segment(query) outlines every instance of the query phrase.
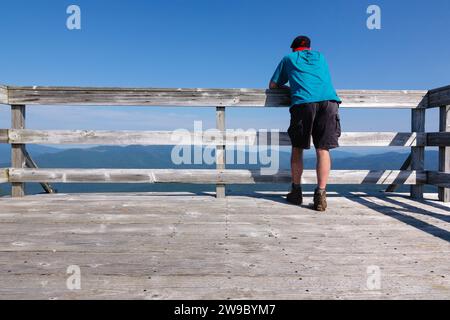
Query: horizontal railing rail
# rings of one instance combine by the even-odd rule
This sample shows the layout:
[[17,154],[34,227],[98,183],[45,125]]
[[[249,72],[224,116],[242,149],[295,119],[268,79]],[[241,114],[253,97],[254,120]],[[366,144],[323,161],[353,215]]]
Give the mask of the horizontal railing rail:
[[[15,144],[30,144],[69,145],[73,144],[80,145],[172,145],[179,144],[183,141],[191,141],[190,145],[215,145],[219,144],[232,145],[269,145],[290,146],[291,143],[287,132],[275,132],[278,139],[272,139],[271,132],[247,130],[226,132],[225,136],[220,132],[148,131],[107,131],[85,130],[56,130],[0,129],[0,143]],[[419,133],[397,132],[343,132],[339,141],[341,147],[417,147],[434,146],[450,146],[450,133]]]
[[[19,169],[9,168],[7,173],[10,182],[39,182],[43,181],[51,183],[180,183],[203,184],[243,184],[266,183],[290,183],[291,175],[290,170],[279,170],[278,173],[269,175],[263,174],[258,170],[242,170],[238,169],[228,170],[204,169]],[[413,185],[426,183],[426,172],[390,170],[333,170],[330,175],[329,184],[378,184],[383,185],[396,184]],[[305,170],[302,180],[303,184],[311,184],[316,183],[316,170]]]
[[450,173],[446,172],[442,172],[428,171],[427,174],[427,184],[429,184],[437,186],[443,188],[450,188]]
[[[187,183],[216,184],[218,197],[225,195],[224,184],[290,183],[290,171],[281,170],[274,174],[262,174],[260,170],[225,169],[225,149],[234,146],[290,146],[290,139],[286,132],[246,130],[225,130],[225,109],[231,107],[290,107],[289,90],[240,89],[128,88],[36,87],[0,86],[0,103],[12,106],[12,128],[0,129],[0,142],[12,145],[12,168],[0,168],[0,183],[12,183],[12,196],[24,196],[24,183],[39,182],[49,193],[54,191],[48,183]],[[343,132],[339,144],[344,147],[411,147],[411,154],[400,170],[332,170],[329,184],[371,184],[388,185],[391,191],[400,185],[411,185],[411,196],[418,198],[423,197],[423,186],[427,184],[439,186],[439,199],[450,202],[450,118],[449,114],[450,96],[450,86],[427,91],[417,90],[339,90],[338,94],[343,101],[341,108],[389,108],[412,109],[411,132]],[[139,106],[216,107],[217,129],[191,133],[185,130],[165,131],[111,131],[89,130],[31,130],[25,128],[25,105],[84,106]],[[44,169],[39,169],[25,149],[26,144],[103,145],[191,145],[216,146],[216,169]],[[433,107],[440,107],[440,132],[425,132],[425,110]],[[439,171],[424,171],[424,152],[426,147],[439,147]],[[309,184],[317,183],[315,170],[305,170],[302,183]]]
[[[91,88],[69,87],[23,87],[7,86],[2,89],[4,94],[0,96],[0,103],[12,105],[60,105],[83,106],[163,106],[200,107],[205,106],[214,107],[218,106],[233,107],[290,107],[290,98],[289,91],[281,89],[275,90],[251,89],[202,89],[198,88],[190,89],[183,88],[175,89],[143,88]],[[426,107],[426,100],[427,91],[417,90],[339,90],[338,93],[343,101],[342,107],[359,108],[405,108],[410,109]]]

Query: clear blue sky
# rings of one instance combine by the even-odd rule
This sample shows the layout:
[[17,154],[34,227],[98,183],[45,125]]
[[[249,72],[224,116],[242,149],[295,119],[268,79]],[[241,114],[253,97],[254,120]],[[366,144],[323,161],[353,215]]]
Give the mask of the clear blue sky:
[[[223,0],[151,0],[71,0],[2,1],[0,15],[1,44],[0,55],[0,83],[15,85],[125,86],[154,87],[239,87],[264,88],[282,56],[289,52],[289,46],[295,35],[306,34],[312,38],[314,48],[324,53],[328,59],[336,89],[427,89],[450,84],[450,43],[447,39],[450,29],[450,1],[446,0],[382,0],[285,1]],[[194,120],[205,120],[208,127],[214,126],[214,109],[206,109],[89,108],[29,107],[28,128],[57,129],[114,129],[143,130],[191,128]],[[347,131],[408,131],[410,124],[409,111],[342,110],[343,128]],[[278,128],[285,131],[288,124],[288,109],[255,110],[243,109],[230,111],[227,117],[228,127]],[[80,5],[82,12],[82,31],[69,31],[66,27],[66,7],[71,4]],[[369,4],[378,4],[382,11],[382,29],[373,31],[366,28],[366,10]],[[8,107],[0,107],[0,128],[9,126]],[[427,125],[429,130],[437,130],[437,112],[430,112]]]

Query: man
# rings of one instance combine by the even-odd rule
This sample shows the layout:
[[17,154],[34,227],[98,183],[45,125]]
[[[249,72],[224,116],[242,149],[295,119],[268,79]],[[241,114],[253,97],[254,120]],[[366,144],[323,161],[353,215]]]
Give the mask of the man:
[[[301,205],[303,201],[301,183],[301,179],[303,172],[303,150],[310,149],[311,135],[316,149],[317,159],[317,164],[316,168],[318,184],[314,194],[314,209],[318,211],[325,211],[327,207],[326,194],[326,187],[331,167],[331,162],[329,150],[339,146],[338,142],[341,132],[339,113],[339,105],[341,101],[337,95],[332,84],[328,66],[324,57],[321,53],[311,50],[311,40],[305,36],[299,36],[291,43],[292,53],[284,57],[278,66],[270,82],[269,89],[290,88],[291,93],[292,105],[290,109],[291,119],[288,132],[292,145],[291,167],[292,171],[292,190],[287,196],[288,201],[296,205]],[[285,86],[289,81],[290,87]]]

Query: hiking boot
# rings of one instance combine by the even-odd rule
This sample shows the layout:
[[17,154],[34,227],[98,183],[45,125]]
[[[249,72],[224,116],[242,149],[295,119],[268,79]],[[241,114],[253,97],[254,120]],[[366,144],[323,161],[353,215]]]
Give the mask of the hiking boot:
[[327,207],[326,192],[325,190],[317,189],[316,188],[314,195],[314,210],[319,211],[325,211]]
[[301,205],[303,201],[302,193],[302,189],[303,188],[299,187],[292,186],[292,190],[291,191],[287,196],[287,201],[292,204],[297,205]]

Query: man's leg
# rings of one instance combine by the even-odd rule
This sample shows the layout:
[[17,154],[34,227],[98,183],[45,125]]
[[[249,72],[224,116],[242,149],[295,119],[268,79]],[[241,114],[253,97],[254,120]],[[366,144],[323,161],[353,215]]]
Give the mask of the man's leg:
[[291,161],[291,165],[292,183],[296,185],[300,185],[301,183],[301,177],[303,173],[303,149],[294,147],[292,148]]
[[303,164],[303,149],[310,149],[312,124],[313,123],[316,110],[316,104],[304,104],[300,105],[296,105],[290,108],[291,118],[290,125],[288,132],[292,145],[291,164],[292,186],[292,190],[287,196],[288,202],[298,205],[301,205],[303,200],[301,184],[301,179],[303,172],[304,165]]
[[326,194],[326,189],[331,167],[331,162],[329,150],[338,147],[339,145],[338,141],[341,134],[340,127],[339,106],[336,102],[330,101],[325,101],[320,103],[318,112],[314,123],[313,134],[313,138],[317,156],[317,164],[316,168],[317,174],[318,186],[314,194],[314,209],[318,211],[325,211],[327,207]]
[[287,196],[287,201],[293,204],[297,205],[301,205],[303,201],[302,191],[301,184],[301,178],[303,171],[303,149],[295,147],[292,148],[291,161],[292,185],[292,190]]
[[331,168],[331,161],[330,154],[329,150],[325,149],[316,149],[317,159],[316,171],[317,173],[318,188],[325,191],[327,184]]

